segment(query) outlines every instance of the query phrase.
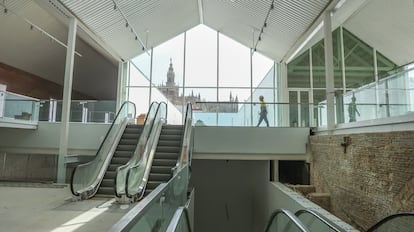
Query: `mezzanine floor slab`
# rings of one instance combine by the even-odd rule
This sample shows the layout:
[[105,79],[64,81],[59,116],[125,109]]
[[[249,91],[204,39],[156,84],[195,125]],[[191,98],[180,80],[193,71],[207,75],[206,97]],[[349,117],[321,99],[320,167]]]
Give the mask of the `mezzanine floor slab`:
[[0,182],[0,231],[15,232],[29,231],[34,232],[43,232],[47,231],[56,232],[68,232],[72,231],[81,232],[106,231],[126,213],[134,206],[132,205],[121,205],[115,202],[115,198],[93,198],[89,200],[79,201],[73,201],[69,185],[63,185],[36,183],[16,183]]

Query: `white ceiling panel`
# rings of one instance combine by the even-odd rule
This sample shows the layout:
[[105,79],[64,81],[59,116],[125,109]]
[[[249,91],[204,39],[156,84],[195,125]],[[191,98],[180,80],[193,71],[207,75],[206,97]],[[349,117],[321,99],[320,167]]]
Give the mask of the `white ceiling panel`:
[[[269,0],[253,1],[231,0],[203,0],[204,18],[204,23],[208,26],[232,38],[246,46],[252,48],[257,44],[256,50],[279,62],[289,49],[312,24],[330,2],[329,0]],[[261,30],[266,21],[266,25],[261,36],[261,40],[257,42]],[[270,8],[273,2],[273,9]]]
[[120,55],[122,59],[130,59],[143,52],[142,47],[150,48],[154,47],[191,28],[199,24],[198,6],[197,1],[187,0],[149,0],[145,1],[123,0],[96,0],[92,1],[74,0],[62,0],[61,2],[87,26],[91,30]]

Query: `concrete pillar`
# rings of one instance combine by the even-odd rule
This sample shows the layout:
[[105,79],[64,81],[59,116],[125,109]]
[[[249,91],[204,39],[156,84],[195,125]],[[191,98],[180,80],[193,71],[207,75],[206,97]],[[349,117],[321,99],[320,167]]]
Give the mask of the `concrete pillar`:
[[335,128],[335,120],[334,91],[334,78],[333,55],[332,31],[331,20],[331,11],[326,11],[324,17],[324,30],[325,64],[326,91],[327,105],[327,125],[328,133],[332,133]]
[[75,48],[76,38],[77,20],[74,18],[70,18],[69,23],[68,40],[67,44],[66,61],[65,67],[64,88],[63,93],[62,114],[61,123],[60,138],[58,160],[57,183],[65,183],[66,177],[66,172],[65,157],[67,154],[68,143],[69,125],[70,114],[71,98],[72,87],[73,73],[74,62]]

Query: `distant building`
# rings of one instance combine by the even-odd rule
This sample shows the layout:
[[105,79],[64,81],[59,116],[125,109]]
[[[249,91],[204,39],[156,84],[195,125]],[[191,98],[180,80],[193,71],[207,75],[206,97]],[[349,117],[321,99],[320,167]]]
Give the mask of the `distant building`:
[[216,103],[195,103],[200,102],[206,101],[201,98],[200,94],[194,95],[194,92],[187,96],[180,95],[179,86],[175,82],[175,75],[172,62],[172,59],[170,59],[170,63],[167,74],[167,79],[166,83],[158,86],[158,90],[164,94],[170,102],[174,104],[182,113],[183,109],[183,106],[188,103],[190,103],[193,105],[193,109],[195,109],[206,112],[238,112],[238,97],[233,97],[231,92],[230,94],[228,102],[223,102],[222,104]]

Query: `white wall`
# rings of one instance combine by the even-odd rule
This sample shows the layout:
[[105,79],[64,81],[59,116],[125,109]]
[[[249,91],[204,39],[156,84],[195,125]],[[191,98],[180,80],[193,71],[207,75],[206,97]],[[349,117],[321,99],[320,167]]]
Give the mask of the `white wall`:
[[[56,154],[58,153],[60,130],[60,123],[39,122],[38,129],[36,130],[31,130],[7,128],[0,128],[0,151],[6,151],[19,153],[19,151],[29,153]],[[110,124],[104,124],[98,123],[94,124],[70,123],[69,134],[69,154],[83,154],[94,155],[109,128]]]

